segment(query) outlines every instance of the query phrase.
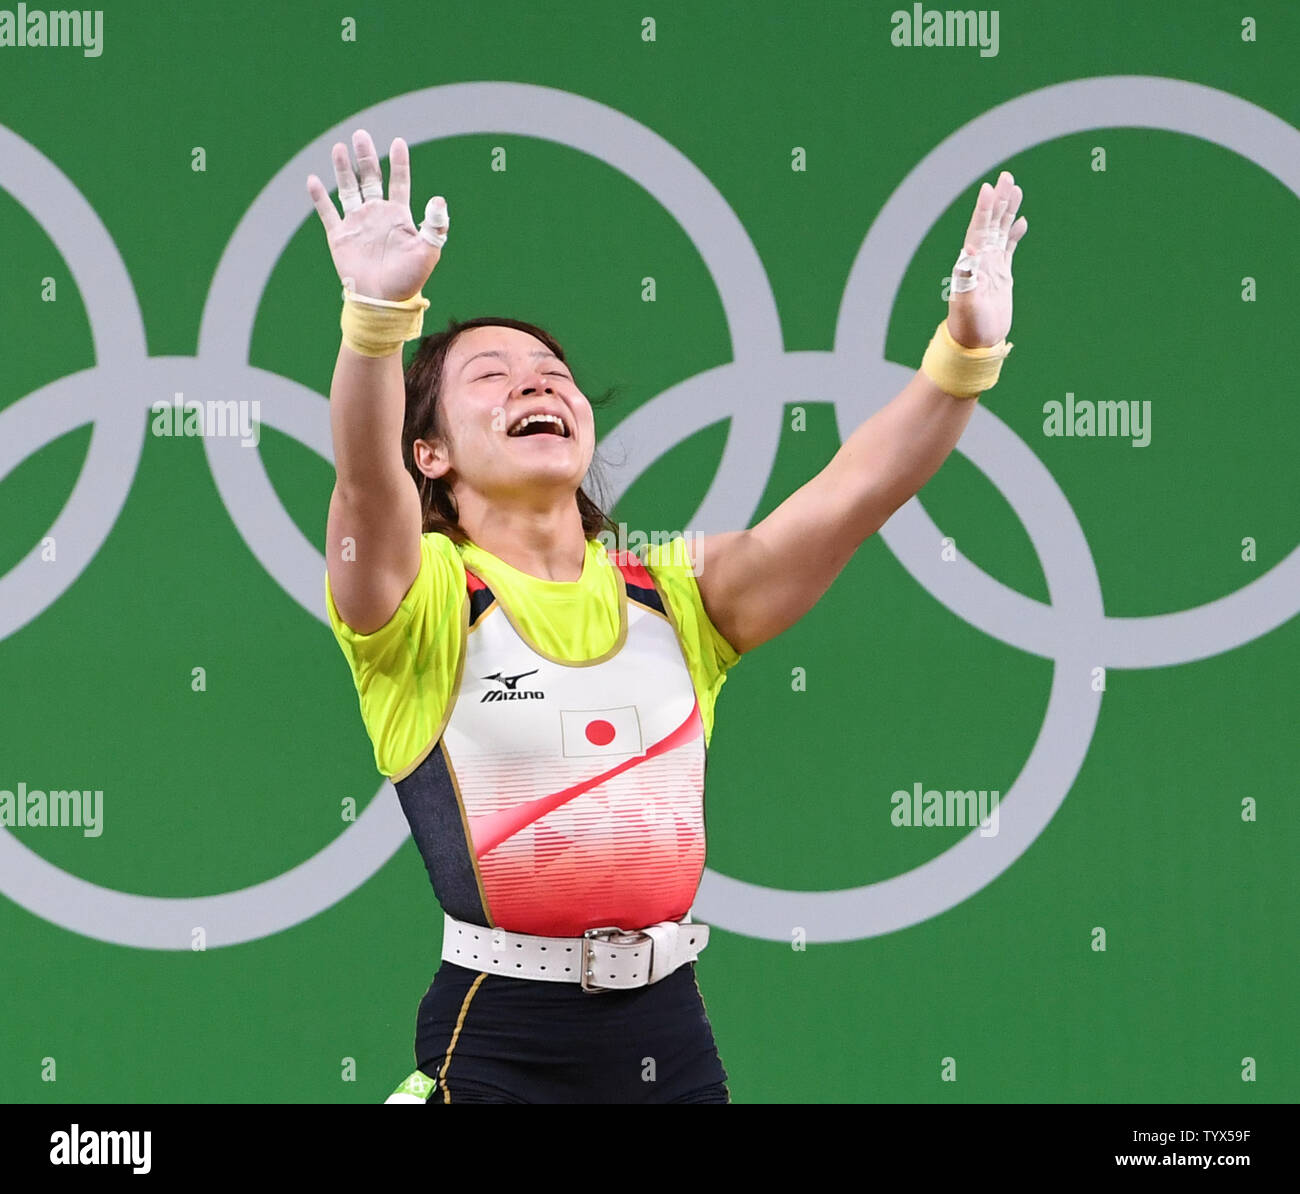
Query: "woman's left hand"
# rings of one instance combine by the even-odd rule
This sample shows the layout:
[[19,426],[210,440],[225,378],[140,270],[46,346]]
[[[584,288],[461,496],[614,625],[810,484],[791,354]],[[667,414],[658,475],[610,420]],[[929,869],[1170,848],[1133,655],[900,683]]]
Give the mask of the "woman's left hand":
[[[947,322],[949,332],[957,343],[972,348],[996,345],[1006,337],[1012,322],[1012,255],[1028,226],[1024,216],[1017,218],[1023,194],[1010,172],[1002,171],[994,188],[986,182],[981,186],[966,235],[963,253],[953,270]],[[958,288],[969,285],[973,275],[974,287],[963,290]]]

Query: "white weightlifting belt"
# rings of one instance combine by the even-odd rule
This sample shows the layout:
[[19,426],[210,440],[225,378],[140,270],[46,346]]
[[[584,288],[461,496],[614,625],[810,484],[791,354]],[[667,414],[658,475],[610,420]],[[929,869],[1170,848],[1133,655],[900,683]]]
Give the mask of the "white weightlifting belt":
[[588,993],[641,987],[660,981],[683,965],[696,959],[708,942],[709,926],[691,922],[689,914],[680,922],[664,921],[637,931],[625,931],[615,925],[589,929],[579,938],[533,936],[463,922],[444,914],[442,959],[471,969],[540,981],[576,982]]

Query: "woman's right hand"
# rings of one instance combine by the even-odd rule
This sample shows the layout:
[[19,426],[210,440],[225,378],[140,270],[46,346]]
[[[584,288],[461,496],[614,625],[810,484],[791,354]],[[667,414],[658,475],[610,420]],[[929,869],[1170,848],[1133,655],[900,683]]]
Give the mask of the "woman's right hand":
[[420,292],[440,258],[441,246],[427,238],[445,239],[449,223],[445,200],[439,195],[429,201],[420,229],[415,226],[410,211],[410,167],[408,146],[398,137],[391,144],[389,198],[383,199],[383,179],[376,147],[367,131],[357,130],[352,136],[360,178],[354,173],[346,145],[338,141],[331,151],[344,216],[340,218],[322,181],[314,174],[308,176],[307,188],[325,229],[333,262],[344,285],[363,295],[399,302]]

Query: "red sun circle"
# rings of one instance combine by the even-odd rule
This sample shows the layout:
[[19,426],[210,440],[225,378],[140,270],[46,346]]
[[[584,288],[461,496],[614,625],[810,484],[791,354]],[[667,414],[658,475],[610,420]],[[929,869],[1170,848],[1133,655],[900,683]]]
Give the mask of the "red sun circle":
[[607,745],[615,738],[615,728],[611,723],[605,720],[598,719],[590,722],[585,728],[585,735],[592,744],[599,746]]

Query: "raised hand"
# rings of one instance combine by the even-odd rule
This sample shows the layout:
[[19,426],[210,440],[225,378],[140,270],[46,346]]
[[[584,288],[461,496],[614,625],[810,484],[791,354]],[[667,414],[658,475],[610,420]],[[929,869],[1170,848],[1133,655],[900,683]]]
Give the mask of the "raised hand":
[[1002,171],[995,187],[982,183],[966,234],[963,252],[954,268],[947,324],[953,339],[967,347],[987,347],[999,343],[1010,331],[1012,316],[1012,256],[1028,225],[1024,217],[1017,218],[1023,194],[1010,172]]
[[308,175],[307,188],[326,232],[330,252],[341,281],[359,294],[394,301],[404,300],[419,293],[438,262],[450,223],[444,198],[435,195],[426,206],[424,220],[417,230],[410,212],[410,150],[401,138],[394,139],[389,152],[390,168],[389,198],[385,200],[379,157],[369,133],[358,129],[351,137],[358,167],[354,174],[347,147],[340,141],[332,147],[332,158],[343,214],[340,218],[322,181],[314,174]]

